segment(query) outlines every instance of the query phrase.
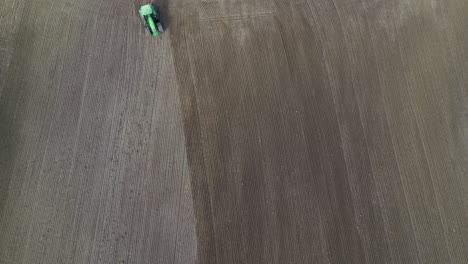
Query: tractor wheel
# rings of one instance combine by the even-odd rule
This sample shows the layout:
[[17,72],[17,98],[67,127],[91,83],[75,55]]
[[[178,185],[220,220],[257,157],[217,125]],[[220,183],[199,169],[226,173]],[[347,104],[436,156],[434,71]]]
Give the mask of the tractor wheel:
[[148,26],[144,26],[144,28],[151,36],[151,31],[149,27]]
[[164,29],[162,25],[160,25],[162,24],[158,22],[157,25],[157,30],[160,32],[164,32]]

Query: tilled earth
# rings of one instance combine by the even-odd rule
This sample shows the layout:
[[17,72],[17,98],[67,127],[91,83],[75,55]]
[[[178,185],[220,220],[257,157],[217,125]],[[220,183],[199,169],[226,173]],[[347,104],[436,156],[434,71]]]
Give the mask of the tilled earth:
[[138,11],[144,0],[30,0],[3,0],[0,4],[0,264],[33,263],[279,263],[468,263],[468,2],[464,0],[399,0],[389,1],[367,0],[155,0],[167,32],[154,39],[143,30]]

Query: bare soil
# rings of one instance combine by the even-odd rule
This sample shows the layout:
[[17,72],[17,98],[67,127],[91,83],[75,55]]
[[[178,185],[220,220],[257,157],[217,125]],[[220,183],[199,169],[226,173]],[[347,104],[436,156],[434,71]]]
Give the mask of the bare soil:
[[155,39],[143,30],[137,9],[146,1],[39,0],[35,1],[13,0],[0,3],[0,263],[269,263],[468,263],[468,2],[464,0],[431,1],[267,0],[156,0],[166,31]]

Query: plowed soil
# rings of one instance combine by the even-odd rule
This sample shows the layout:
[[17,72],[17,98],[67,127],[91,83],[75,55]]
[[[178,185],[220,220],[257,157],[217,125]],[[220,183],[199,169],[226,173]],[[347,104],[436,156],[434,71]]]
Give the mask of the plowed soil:
[[146,1],[38,0],[4,0],[0,5],[0,263],[150,263],[266,263],[422,263],[468,263],[468,2],[464,0],[431,1],[415,0],[376,1],[322,0],[155,0],[166,31],[155,39],[144,31],[137,10]]

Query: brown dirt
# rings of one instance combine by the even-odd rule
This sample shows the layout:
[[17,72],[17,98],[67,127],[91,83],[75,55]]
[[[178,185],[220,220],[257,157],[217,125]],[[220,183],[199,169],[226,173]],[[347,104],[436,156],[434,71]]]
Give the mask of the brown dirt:
[[468,263],[468,2],[461,0],[438,1],[254,0],[154,1],[160,9],[167,32],[155,39],[144,33],[136,10],[144,1],[39,0],[31,1],[14,0],[0,6],[0,263],[361,263]]

